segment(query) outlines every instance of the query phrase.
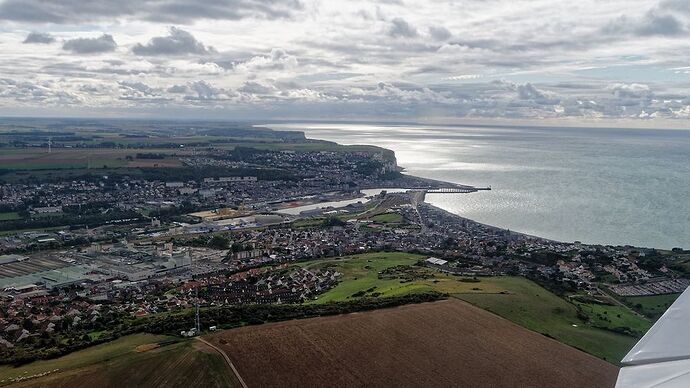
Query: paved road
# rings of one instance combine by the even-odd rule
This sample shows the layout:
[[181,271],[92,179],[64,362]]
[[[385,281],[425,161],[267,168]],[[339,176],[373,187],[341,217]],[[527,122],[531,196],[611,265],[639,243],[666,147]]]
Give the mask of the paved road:
[[198,340],[202,342],[215,350],[222,355],[228,365],[242,386],[244,388],[248,388],[246,384],[240,375],[238,371],[227,354],[220,348],[200,337],[194,337]]
[[419,191],[408,191],[408,195],[410,195],[410,199],[412,206],[413,206],[418,217],[421,229],[420,232],[422,234],[426,233],[427,229],[428,229],[418,209],[419,204],[424,202],[426,193],[426,192],[421,190]]

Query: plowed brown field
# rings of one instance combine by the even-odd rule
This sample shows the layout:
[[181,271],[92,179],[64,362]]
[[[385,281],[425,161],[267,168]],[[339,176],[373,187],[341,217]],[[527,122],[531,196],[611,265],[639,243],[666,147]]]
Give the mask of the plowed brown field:
[[541,335],[527,330],[495,315],[458,300],[453,299],[438,302],[329,317],[299,320],[233,329],[205,337],[224,350],[232,360],[249,387],[315,387],[319,386],[338,387],[372,386],[387,387],[614,387],[618,369],[613,365]]

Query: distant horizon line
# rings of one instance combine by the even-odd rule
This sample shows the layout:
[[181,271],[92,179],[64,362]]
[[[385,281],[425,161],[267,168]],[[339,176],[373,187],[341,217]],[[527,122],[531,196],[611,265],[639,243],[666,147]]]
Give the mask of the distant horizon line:
[[[251,118],[202,118],[198,117],[176,118],[152,116],[148,117],[135,116],[131,117],[83,116],[10,116],[0,115],[0,120],[71,120],[86,121],[91,120],[114,121],[157,122],[180,122],[237,123],[250,124],[255,127],[260,127],[269,124],[351,124],[378,125],[411,125],[435,127],[445,126],[458,127],[469,126],[493,128],[559,128],[606,129],[646,129],[653,130],[686,131],[690,130],[690,120],[684,121],[683,126],[669,126],[669,121],[665,120],[654,125],[652,121],[639,122],[630,120],[610,119],[596,121],[584,120],[578,123],[573,120],[554,120],[548,119],[537,121],[526,119],[475,119],[447,118],[447,122],[440,120],[426,120],[422,121],[408,120],[390,120],[385,118],[373,119],[356,119],[334,118],[329,119],[317,118],[263,118],[259,119]],[[673,121],[672,124],[682,124]]]

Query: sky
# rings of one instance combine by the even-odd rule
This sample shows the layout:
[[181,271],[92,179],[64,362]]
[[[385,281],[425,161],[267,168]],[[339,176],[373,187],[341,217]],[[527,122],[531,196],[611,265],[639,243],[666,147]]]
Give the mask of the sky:
[[686,126],[690,113],[690,0],[369,0],[202,0],[0,0],[0,116],[79,116],[264,119],[411,120],[499,120],[669,123]]

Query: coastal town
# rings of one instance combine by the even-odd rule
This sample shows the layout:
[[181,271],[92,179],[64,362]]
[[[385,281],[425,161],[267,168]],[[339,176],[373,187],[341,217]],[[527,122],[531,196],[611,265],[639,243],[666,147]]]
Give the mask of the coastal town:
[[[654,250],[629,247],[594,246],[549,241],[476,223],[424,203],[412,206],[409,193],[382,193],[361,204],[307,211],[308,216],[276,214],[257,216],[254,211],[212,212],[218,220],[245,220],[225,223],[220,227],[188,227],[158,221],[127,234],[113,236],[107,232],[116,227],[101,227],[100,232],[62,231],[43,233],[22,232],[19,236],[3,237],[6,249],[13,247],[22,253],[0,255],[0,281],[3,288],[2,345],[10,348],[33,336],[79,328],[86,330],[99,329],[111,315],[136,317],[190,308],[199,302],[203,305],[300,303],[315,298],[338,283],[339,274],[334,271],[313,272],[295,267],[297,263],[323,258],[383,251],[415,252],[434,258],[420,264],[437,271],[465,277],[500,276],[523,276],[570,291],[597,294],[602,283],[621,296],[679,293],[690,283],[663,266],[656,270],[641,267],[640,258],[656,254]],[[49,247],[86,237],[93,242],[54,249]],[[374,216],[361,216],[372,209],[377,209]],[[23,249],[22,243],[35,245],[31,250]],[[379,206],[383,204],[400,204],[384,209]]]
[[[0,222],[0,352],[26,351],[26,357],[40,357],[40,349],[69,346],[84,346],[100,340],[98,333],[114,325],[125,332],[129,321],[204,307],[300,304],[312,302],[342,282],[343,276],[335,266],[308,267],[304,265],[334,258],[382,252],[401,252],[420,255],[416,270],[402,266],[403,280],[428,279],[434,272],[467,281],[495,277],[525,277],[560,295],[576,295],[614,302],[623,297],[678,294],[690,284],[675,252],[628,246],[607,246],[553,241],[481,224],[425,203],[427,191],[451,195],[470,195],[480,189],[402,175],[393,154],[384,150],[271,150],[237,147],[227,150],[214,148],[184,154],[176,174],[167,175],[167,170],[114,172],[105,173],[89,169],[82,176],[49,176],[41,182],[20,175],[0,182],[0,208],[5,219]],[[165,161],[170,156],[134,149],[133,161]],[[354,300],[376,292],[372,291],[352,294]],[[377,275],[383,279],[390,275],[386,270]]]

